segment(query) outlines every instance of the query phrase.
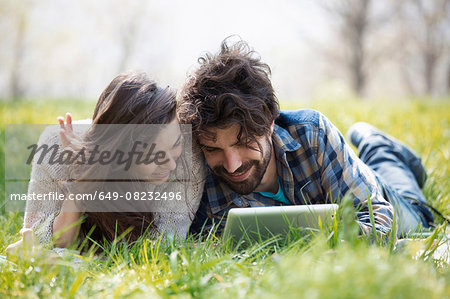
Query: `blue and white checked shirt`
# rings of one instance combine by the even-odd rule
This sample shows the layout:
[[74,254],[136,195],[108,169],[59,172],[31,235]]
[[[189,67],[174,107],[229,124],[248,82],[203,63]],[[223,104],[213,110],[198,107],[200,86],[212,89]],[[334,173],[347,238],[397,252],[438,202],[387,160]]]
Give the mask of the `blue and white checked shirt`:
[[[354,199],[354,205],[358,210],[357,215],[359,224],[363,231],[367,233],[371,231],[367,195],[369,195],[372,202],[376,230],[382,233],[386,233],[392,228],[393,206],[382,196],[382,187],[378,184],[373,171],[357,157],[353,151],[345,142],[343,137],[336,127],[321,113],[310,109],[303,109],[294,111],[282,111],[277,119],[272,137],[277,165],[277,171],[282,188],[286,196],[295,205],[312,204],[323,204],[337,201],[350,193]],[[224,224],[229,209],[239,207],[275,206],[283,204],[254,192],[248,195],[240,195],[231,190],[227,185],[216,179],[208,167],[203,197],[191,230],[197,233],[207,220],[206,228],[210,225],[213,218],[216,224],[220,222],[219,230]]]

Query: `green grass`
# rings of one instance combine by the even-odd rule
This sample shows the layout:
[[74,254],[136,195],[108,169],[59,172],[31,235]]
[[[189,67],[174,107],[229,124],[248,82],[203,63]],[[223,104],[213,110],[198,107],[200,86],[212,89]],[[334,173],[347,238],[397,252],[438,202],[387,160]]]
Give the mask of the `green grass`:
[[[345,221],[349,217],[344,217],[330,233],[295,238],[287,243],[270,241],[238,250],[230,249],[212,235],[200,241],[191,239],[181,243],[167,242],[163,244],[142,238],[130,248],[119,242],[111,245],[101,260],[85,254],[83,263],[73,264],[71,255],[52,265],[45,264],[39,257],[29,260],[23,259],[14,264],[0,261],[0,296],[45,297],[105,297],[179,297],[274,298],[444,298],[450,295],[450,273],[448,265],[432,258],[428,254],[417,255],[418,250],[427,245],[431,246],[431,239],[422,244],[418,242],[400,251],[394,250],[389,240],[383,245],[356,236],[352,221]],[[410,145],[421,155],[429,176],[424,192],[430,203],[445,215],[450,215],[450,123],[450,100],[424,100],[363,102],[350,100],[335,102],[320,100],[306,106],[320,110],[344,133],[355,121],[367,121]],[[3,116],[1,123],[56,123],[55,117],[70,110],[76,119],[90,117],[94,106],[94,102],[73,102],[55,101],[43,102],[0,103]],[[18,234],[24,214],[0,212],[0,255],[4,255],[6,246],[19,238]],[[2,184],[0,203],[4,202],[4,137],[4,130],[2,125],[0,151],[0,164]],[[288,109],[306,108],[303,104],[284,103],[281,108]]]

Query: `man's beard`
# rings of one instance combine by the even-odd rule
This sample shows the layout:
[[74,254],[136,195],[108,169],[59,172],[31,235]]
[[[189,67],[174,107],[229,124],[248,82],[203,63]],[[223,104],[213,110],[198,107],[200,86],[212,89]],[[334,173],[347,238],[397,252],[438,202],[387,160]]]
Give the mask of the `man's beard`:
[[268,148],[268,153],[263,152],[263,159],[260,161],[256,160],[252,160],[244,162],[234,173],[244,173],[253,167],[252,174],[246,180],[239,182],[234,182],[229,180],[227,174],[230,174],[221,166],[217,166],[212,169],[214,173],[217,178],[228,186],[235,192],[239,194],[245,195],[250,193],[254,191],[260,183],[266,171],[270,161],[273,152],[272,146],[266,138],[266,144]]

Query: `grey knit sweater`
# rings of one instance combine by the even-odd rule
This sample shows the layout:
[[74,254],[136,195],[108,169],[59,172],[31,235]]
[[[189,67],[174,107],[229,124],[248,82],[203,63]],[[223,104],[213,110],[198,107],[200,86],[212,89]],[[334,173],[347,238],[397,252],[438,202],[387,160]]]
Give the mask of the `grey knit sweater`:
[[[205,178],[205,168],[202,156],[199,150],[194,148],[193,150],[192,173],[192,196],[183,201],[173,201],[160,206],[154,214],[155,217],[154,222],[158,232],[162,232],[164,236],[173,235],[180,239],[185,239],[190,225],[198,208],[201,199]],[[62,201],[27,201],[24,223],[24,228],[32,228],[39,239],[41,244],[46,245],[51,245],[53,234],[53,223],[55,218],[61,210],[62,205]],[[70,179],[68,170],[66,165],[55,164],[49,165],[47,154],[45,159],[39,164],[33,161],[28,193],[43,194],[51,192],[65,193],[65,189],[60,182]],[[38,146],[45,144],[49,146],[56,144],[62,146],[59,134],[59,125],[48,126],[41,135],[38,142]],[[74,121],[73,130],[76,135],[81,136],[85,133],[91,122],[90,120]],[[155,190],[156,185],[149,183],[147,191]],[[169,180],[177,175],[178,168],[170,174]],[[181,188],[182,184],[175,184]],[[173,189],[169,191],[177,191]]]

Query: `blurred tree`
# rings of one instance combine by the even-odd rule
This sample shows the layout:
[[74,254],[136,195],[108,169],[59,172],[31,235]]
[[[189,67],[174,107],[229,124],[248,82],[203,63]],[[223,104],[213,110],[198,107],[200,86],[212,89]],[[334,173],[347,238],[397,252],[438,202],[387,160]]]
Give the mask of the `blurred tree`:
[[126,3],[121,0],[107,0],[107,5],[102,1],[96,1],[84,0],[82,3],[89,13],[94,16],[97,22],[97,26],[104,35],[107,31],[118,46],[117,68],[117,72],[122,72],[127,70],[129,62],[133,55],[138,39],[141,38],[140,31],[144,18],[148,16],[148,9],[149,1],[143,0],[128,0]]
[[[126,71],[127,65],[136,45],[137,38],[139,37],[139,32],[141,21],[144,15],[145,5],[144,0],[136,0],[134,1],[128,1],[127,7],[120,12],[121,16],[117,24],[117,35],[119,46],[121,49],[121,55],[119,60],[118,71],[121,72]],[[118,8],[121,5],[117,5]]]
[[449,95],[450,93],[450,63],[448,63],[447,72],[446,85],[447,83],[446,90],[446,94]]
[[[403,76],[411,93],[434,94],[439,90],[443,90],[448,93],[447,81],[449,80],[445,65],[449,62],[442,61],[445,59],[450,59],[450,0],[416,0],[406,1],[396,0],[399,11],[400,30],[399,47],[402,53],[401,67]],[[441,61],[444,67],[442,72],[444,79],[440,81],[445,85],[440,88],[437,85],[437,72]],[[421,81],[422,85],[421,88],[411,82]],[[420,77],[415,75],[420,73]]]
[[330,15],[336,19],[339,25],[338,32],[347,49],[348,53],[344,59],[343,63],[350,77],[352,89],[359,95],[362,95],[364,91],[367,81],[366,62],[367,56],[365,42],[366,44],[369,22],[369,13],[371,0],[341,0],[337,1],[323,1],[321,4]]
[[16,100],[22,98],[25,94],[26,88],[22,81],[23,77],[22,71],[23,67],[23,63],[27,49],[27,45],[26,40],[29,27],[29,18],[34,5],[34,0],[13,1],[9,0],[3,0],[2,5],[1,14],[10,21],[10,26],[13,30],[8,33],[14,36],[12,40],[12,47],[10,53],[9,84],[9,93],[11,98]]
[[369,69],[372,73],[382,59],[389,55],[392,50],[392,45],[384,42],[378,39],[377,32],[389,23],[394,13],[394,9],[384,1],[360,0],[322,0],[318,2],[331,18],[330,19],[334,26],[339,40],[339,44],[343,49],[341,54],[338,53],[338,46],[324,54],[341,63],[350,80],[350,84],[354,92],[362,97],[369,82]]

